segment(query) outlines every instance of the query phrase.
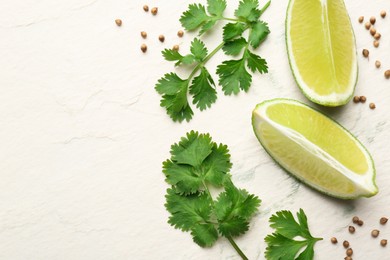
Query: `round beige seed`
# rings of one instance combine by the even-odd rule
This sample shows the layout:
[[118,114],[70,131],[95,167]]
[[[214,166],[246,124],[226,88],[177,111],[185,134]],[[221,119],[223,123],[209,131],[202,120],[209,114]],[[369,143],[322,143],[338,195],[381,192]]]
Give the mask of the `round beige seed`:
[[355,227],[351,226],[349,226],[348,230],[350,233],[354,233],[355,231]]
[[369,55],[369,51],[367,49],[363,49],[362,53],[365,58],[366,56],[366,59]]
[[352,222],[356,224],[358,223],[359,219],[359,217],[355,216],[352,218]]
[[359,23],[362,23],[364,20],[364,16],[360,16],[358,19]]
[[370,103],[369,106],[369,108],[373,110],[374,108],[375,110],[376,106],[374,103]]
[[376,68],[380,68],[381,67],[381,63],[378,59],[375,63]]
[[117,26],[121,26],[122,24],[122,20],[120,19],[116,19],[115,22]]
[[375,40],[373,43],[373,46],[376,48],[380,47],[379,46],[379,41]]
[[335,244],[339,243],[338,242],[336,237],[332,237],[331,239],[331,243]]
[[143,8],[144,11],[147,12],[149,11],[149,6],[148,5],[144,5]]
[[179,49],[179,45],[174,45],[172,49],[175,51],[178,51]]
[[385,78],[388,79],[390,78],[390,70],[386,70],[384,74]]
[[370,33],[373,37],[377,32],[377,31],[373,26],[370,30]]
[[377,32],[374,34],[374,38],[377,40],[379,40],[381,38],[381,34]]
[[361,96],[360,95],[359,100],[361,103],[365,103],[367,99],[366,98],[365,96]]
[[182,30],[179,30],[177,33],[178,37],[183,37],[184,33]]
[[380,224],[385,225],[387,223],[388,219],[389,218],[383,217],[380,219]]
[[352,248],[348,248],[346,251],[347,256],[352,256],[353,252]]
[[146,37],[147,39],[147,33],[145,31],[141,31],[141,37],[145,39]]
[[378,236],[380,232],[379,230],[376,229],[372,230],[371,235],[371,236],[375,238],[378,237]]
[[358,96],[354,96],[353,101],[355,103],[359,103],[360,101],[360,97]]
[[345,240],[344,242],[343,240],[343,244],[344,248],[348,248],[350,244],[349,243],[349,242]]
[[147,45],[146,44],[142,44],[141,46],[141,50],[144,54],[147,50]]
[[376,18],[372,16],[370,19],[370,22],[373,26],[375,24],[376,20]]
[[160,42],[164,42],[165,40],[165,39],[164,35],[159,35],[159,40]]
[[363,221],[359,219],[357,223],[358,226],[363,226],[364,222]]
[[384,18],[386,17],[386,11],[382,10],[380,13],[381,17]]
[[153,7],[151,10],[151,12],[154,16],[155,15],[158,13],[158,8],[157,7]]
[[348,256],[343,259],[345,260],[354,260],[349,256]]
[[387,244],[387,240],[386,239],[382,239],[380,242],[381,246],[385,247]]
[[365,27],[368,31],[371,27],[371,23],[370,22],[366,22],[365,25]]

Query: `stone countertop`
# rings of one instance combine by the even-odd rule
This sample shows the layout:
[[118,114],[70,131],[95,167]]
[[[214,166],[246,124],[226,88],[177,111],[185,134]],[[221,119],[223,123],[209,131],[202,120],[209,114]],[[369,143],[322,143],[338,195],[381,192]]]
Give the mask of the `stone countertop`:
[[[208,111],[196,111],[190,123],[173,123],[159,105],[160,97],[154,89],[155,82],[165,73],[174,70],[173,64],[163,60],[160,51],[179,43],[181,50],[187,51],[194,34],[187,33],[180,39],[175,34],[181,28],[178,19],[191,1],[89,0],[70,0],[66,1],[2,0],[0,4],[0,90],[0,177],[0,259],[240,259],[223,237],[211,249],[203,249],[193,243],[189,234],[176,230],[167,224],[168,214],[164,207],[166,185],[161,169],[162,161],[169,157],[169,146],[190,130],[209,132],[215,141],[229,145],[233,164],[232,174],[236,185],[258,195],[263,201],[259,212],[252,221],[249,232],[236,240],[249,259],[264,259],[264,238],[271,230],[267,220],[273,212],[284,209],[295,211],[302,207],[308,216],[311,234],[325,238],[315,246],[316,259],[344,259],[345,251],[341,244],[332,245],[328,239],[335,235],[339,241],[349,240],[354,251],[353,259],[390,259],[390,247],[383,248],[378,244],[381,238],[390,239],[390,225],[381,227],[380,239],[370,238],[370,230],[379,227],[379,217],[390,216],[389,200],[390,192],[390,82],[383,77],[384,70],[390,67],[390,1],[345,0],[355,32],[358,52],[359,76],[355,94],[367,96],[366,104],[350,103],[343,107],[332,109],[319,108],[357,136],[372,154],[376,164],[379,194],[373,198],[345,201],[329,198],[299,183],[277,166],[258,143],[251,126],[251,112],[256,104],[266,99],[281,97],[293,98],[312,105],[301,93],[293,79],[287,59],[284,37],[284,20],[287,0],[274,0],[262,18],[270,25],[271,34],[256,52],[269,62],[269,73],[264,75],[254,74],[251,90],[236,96],[224,96],[218,86],[218,100]],[[382,33],[381,46],[376,50],[372,45],[372,37],[357,20],[360,15],[377,17],[377,29]],[[358,215],[366,223],[352,235],[346,231],[353,215]],[[221,40],[221,24],[218,30],[203,38],[211,50]],[[214,77],[215,68],[225,57],[220,53],[207,64]],[[158,15],[154,16],[141,10],[144,4],[159,7]],[[232,14],[239,1],[228,2],[227,14]],[[362,48],[370,49],[370,59],[362,58]],[[142,42],[148,45],[148,52],[144,55],[139,49]],[[373,66],[376,59],[382,60],[382,68],[378,70]],[[384,20],[378,18],[382,8],[389,14]],[[123,27],[117,27],[113,21],[118,18],[123,20]],[[165,34],[165,43],[158,41],[158,34]],[[139,37],[142,30],[148,33],[147,40]],[[367,105],[373,101],[377,108],[371,111]]]

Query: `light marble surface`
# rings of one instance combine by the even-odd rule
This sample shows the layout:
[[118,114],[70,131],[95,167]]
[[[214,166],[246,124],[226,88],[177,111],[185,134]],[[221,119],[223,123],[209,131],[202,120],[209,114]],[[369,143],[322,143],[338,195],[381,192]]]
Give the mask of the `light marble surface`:
[[[299,91],[293,79],[287,60],[284,39],[284,18],[287,0],[275,0],[262,18],[269,23],[272,32],[267,40],[256,53],[267,59],[271,71],[265,75],[255,74],[250,92],[233,97],[223,96],[219,87],[217,103],[210,110],[203,112],[196,111],[191,123],[173,123],[159,106],[160,96],[154,91],[154,83],[165,73],[173,70],[173,64],[163,61],[160,50],[179,43],[181,50],[188,50],[193,33],[177,39],[176,33],[180,26],[178,18],[192,1],[90,0],[51,1],[47,0],[2,0],[0,4],[0,178],[0,259],[239,259],[226,240],[220,239],[212,249],[202,249],[192,242],[189,234],[176,230],[167,224],[168,215],[163,205],[166,185],[161,169],[161,162],[169,157],[169,146],[191,129],[210,133],[215,141],[227,144],[231,150],[233,166],[232,172],[235,183],[260,197],[263,201],[260,211],[251,223],[250,231],[236,241],[250,259],[264,259],[264,237],[269,233],[268,218],[277,210],[286,209],[295,211],[302,208],[307,212],[312,233],[326,239],[316,245],[316,259],[344,259],[345,253],[341,245],[330,245],[329,238],[334,235],[341,241],[348,238],[354,250],[354,259],[390,259],[390,248],[380,248],[378,239],[371,239],[370,229],[378,227],[378,219],[383,215],[389,216],[390,176],[390,81],[383,78],[384,68],[390,68],[390,0],[345,0],[355,31],[358,51],[359,77],[356,95],[367,95],[367,104],[350,104],[336,109],[320,108],[347,128],[365,144],[375,160],[380,193],[372,198],[353,201],[340,201],[322,195],[300,184],[278,167],[264,151],[253,134],[250,122],[251,111],[257,103],[269,98],[282,97],[294,98],[310,104]],[[377,49],[372,48],[372,38],[357,20],[359,16],[378,15],[381,9],[387,9],[388,17],[377,21],[377,28],[382,33],[381,46]],[[365,221],[365,225],[351,236],[346,229],[355,213]],[[211,49],[219,43],[221,34],[220,30],[204,38]],[[206,65],[215,77],[216,67],[225,57],[220,53]],[[154,17],[142,10],[144,3],[159,7],[159,14]],[[381,229],[380,238],[390,238],[390,225]],[[371,50],[370,59],[363,59],[360,53],[365,46]],[[227,13],[231,14],[239,1],[229,1]],[[139,47],[144,42],[150,47],[145,55],[140,52]],[[376,59],[381,59],[383,68],[379,70],[373,66]],[[162,44],[157,40],[158,34],[165,34],[167,40]],[[139,34],[142,29],[148,32],[148,38],[144,41]],[[124,21],[120,28],[113,23],[117,17]],[[369,102],[375,102],[378,108],[373,111],[368,108]]]

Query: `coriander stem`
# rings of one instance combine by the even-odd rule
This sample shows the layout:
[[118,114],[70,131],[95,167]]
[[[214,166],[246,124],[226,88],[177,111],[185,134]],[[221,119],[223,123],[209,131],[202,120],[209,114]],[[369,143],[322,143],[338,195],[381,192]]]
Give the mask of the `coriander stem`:
[[239,19],[233,18],[221,17],[221,19],[229,21],[240,22],[245,22]]
[[271,1],[268,1],[262,9],[260,10],[260,14],[263,14],[270,5],[271,3]]
[[248,259],[238,246],[232,238],[233,237],[229,236],[226,238],[228,239],[230,243],[233,247],[243,260],[248,260]]
[[188,78],[188,81],[190,81],[199,69],[201,69],[207,62],[209,60],[224,46],[225,42],[223,42],[215,48],[211,53],[206,56],[204,60],[197,65],[191,73]]

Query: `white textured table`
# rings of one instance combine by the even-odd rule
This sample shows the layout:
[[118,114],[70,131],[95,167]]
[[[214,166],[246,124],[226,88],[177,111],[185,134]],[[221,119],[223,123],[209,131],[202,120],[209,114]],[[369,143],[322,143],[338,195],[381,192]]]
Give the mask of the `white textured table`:
[[[166,223],[168,215],[163,205],[167,185],[161,172],[161,162],[169,157],[169,146],[191,129],[210,133],[215,141],[228,144],[231,151],[233,164],[232,174],[237,186],[248,189],[263,200],[259,214],[252,220],[250,231],[236,241],[250,259],[264,259],[264,237],[271,232],[267,219],[277,210],[286,209],[295,211],[302,208],[307,212],[312,233],[325,239],[316,245],[316,259],[343,259],[345,255],[342,245],[330,245],[329,238],[334,235],[341,241],[348,238],[354,250],[354,259],[390,259],[390,247],[382,248],[369,234],[371,229],[379,226],[378,219],[383,215],[390,215],[389,199],[390,193],[390,81],[383,78],[384,68],[390,68],[390,0],[345,0],[356,34],[360,70],[356,95],[367,95],[367,104],[350,104],[338,109],[322,109],[356,135],[370,151],[376,163],[379,194],[373,198],[354,201],[340,201],[322,195],[298,183],[275,164],[258,143],[251,129],[251,111],[257,103],[269,98],[282,97],[294,98],[308,103],[295,84],[287,60],[284,38],[284,18],[287,0],[275,0],[262,18],[269,23],[272,32],[266,42],[255,52],[267,59],[271,71],[265,75],[255,74],[250,92],[233,97],[223,96],[220,87],[217,103],[207,112],[196,111],[191,123],[174,124],[159,106],[160,96],[154,91],[154,83],[166,72],[173,70],[173,64],[163,61],[160,50],[179,43],[181,50],[187,50],[193,35],[187,34],[181,39],[176,36],[179,15],[194,1],[88,0],[70,0],[66,1],[2,0],[0,4],[0,195],[0,259],[239,259],[226,240],[222,239],[211,249],[202,249],[192,242],[190,235],[174,229]],[[389,13],[385,20],[378,19],[377,27],[382,34],[380,49],[373,49],[371,37],[357,19],[361,15],[378,17],[383,8]],[[365,221],[365,225],[351,236],[346,229],[355,213]],[[204,38],[211,49],[219,43],[221,31]],[[144,4],[160,7],[156,18],[141,9]],[[221,53],[208,63],[211,73],[224,57]],[[371,50],[369,62],[359,54],[365,46]],[[390,239],[390,224],[382,229],[380,237]],[[227,13],[231,14],[239,1],[229,1]],[[139,47],[144,42],[150,47],[145,55],[140,52]],[[379,71],[373,66],[376,58],[382,61],[383,68]],[[113,21],[117,18],[123,19],[123,27],[117,27]],[[144,41],[139,34],[142,29],[148,32],[148,38]],[[164,45],[157,40],[158,34],[166,34]],[[376,102],[376,110],[368,109],[369,102]]]

